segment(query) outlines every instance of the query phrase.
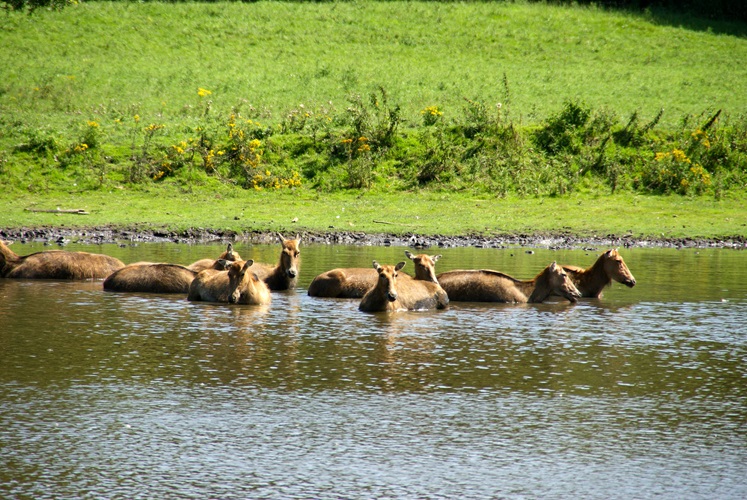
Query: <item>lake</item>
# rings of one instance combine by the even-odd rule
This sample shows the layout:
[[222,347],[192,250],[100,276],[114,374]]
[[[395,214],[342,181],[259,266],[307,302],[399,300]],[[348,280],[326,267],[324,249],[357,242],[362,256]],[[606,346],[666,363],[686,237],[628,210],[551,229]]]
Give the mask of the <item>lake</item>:
[[[385,265],[404,260],[404,247],[303,245],[299,289],[274,293],[270,307],[191,303],[182,295],[104,293],[100,282],[21,281],[0,279],[0,492],[2,498],[224,498],[463,498],[747,498],[747,253],[738,250],[706,249],[626,248],[619,249],[638,282],[633,289],[614,283],[600,299],[583,299],[574,305],[559,299],[539,305],[455,303],[442,311],[369,314],[358,312],[358,300],[308,298],[306,288],[315,275],[335,267],[369,267],[374,259]],[[588,267],[605,248],[557,250],[513,247],[426,249],[442,255],[436,269],[491,268],[528,280],[553,260]],[[226,245],[154,243],[135,245],[67,245],[66,249],[110,254],[126,261],[165,261],[185,264],[222,253]],[[276,262],[280,245],[235,244],[244,259]],[[53,247],[15,243],[11,248],[23,255]]]

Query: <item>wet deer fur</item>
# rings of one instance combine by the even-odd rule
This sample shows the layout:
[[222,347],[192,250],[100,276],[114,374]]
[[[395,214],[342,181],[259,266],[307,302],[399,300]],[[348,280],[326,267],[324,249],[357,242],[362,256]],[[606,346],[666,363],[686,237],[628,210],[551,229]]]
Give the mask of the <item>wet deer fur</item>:
[[[362,298],[368,290],[374,286],[378,278],[378,272],[372,268],[337,268],[317,275],[308,287],[308,296],[339,298]],[[415,264],[415,279],[437,283],[435,271],[435,263],[440,259],[441,255],[432,256],[425,254],[415,255],[405,250],[405,255]],[[399,278],[404,280],[412,277],[407,274],[401,271]]]
[[539,273],[536,277],[530,280],[519,280],[503,273],[491,270],[456,270],[438,274],[439,283],[453,301],[527,303],[541,303],[553,294],[560,295],[572,302],[576,302],[580,294],[566,273],[560,266],[553,262]]
[[252,259],[247,261],[227,261],[227,270],[223,271],[212,269],[201,271],[195,278],[190,285],[188,296],[188,300],[194,301],[218,302],[256,305],[269,304],[271,300],[270,292],[266,284],[250,269],[254,263]]
[[4,242],[0,241],[0,277],[22,279],[45,279],[68,280],[103,279],[124,266],[123,262],[118,259],[102,254],[53,250],[34,253],[24,256],[20,256],[13,252]]
[[233,248],[233,244],[228,243],[226,251],[221,254],[218,259],[201,259],[187,266],[188,269],[198,272],[203,270],[212,268],[218,260],[224,260],[233,261],[242,260],[239,254]]
[[[106,278],[103,283],[104,290],[122,292],[176,293],[188,293],[191,284],[198,272],[181,265],[164,263],[134,263],[116,271]],[[220,259],[213,262],[211,269],[225,270],[231,261]]]
[[282,234],[278,234],[278,238],[282,246],[279,261],[277,265],[262,263],[255,263],[252,270],[266,283],[270,290],[288,290],[296,288],[298,281],[300,270],[300,252],[299,248],[301,239],[298,236],[294,239],[285,239]]
[[375,286],[368,290],[361,300],[359,307],[360,311],[369,312],[409,310],[444,309],[448,305],[449,299],[446,293],[438,283],[412,279],[411,278],[399,279],[399,272],[405,265],[404,261],[399,263],[395,266],[389,265],[379,265],[375,260],[372,267],[376,270],[378,277]]
[[567,265],[562,266],[576,286],[582,297],[601,298],[604,289],[611,284],[613,280],[623,284],[630,288],[636,286],[636,281],[617,249],[610,249],[599,256],[592,266],[585,269],[577,266]]

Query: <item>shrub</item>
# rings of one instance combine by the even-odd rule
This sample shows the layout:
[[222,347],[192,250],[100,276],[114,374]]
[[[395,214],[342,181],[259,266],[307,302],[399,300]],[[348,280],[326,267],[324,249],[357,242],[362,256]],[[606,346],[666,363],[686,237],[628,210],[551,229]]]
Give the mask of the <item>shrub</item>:
[[548,119],[545,125],[536,131],[534,138],[536,145],[544,151],[550,154],[568,153],[573,154],[579,154],[583,145],[583,138],[584,128],[588,121],[591,114],[590,108],[576,102],[569,101],[560,113]]

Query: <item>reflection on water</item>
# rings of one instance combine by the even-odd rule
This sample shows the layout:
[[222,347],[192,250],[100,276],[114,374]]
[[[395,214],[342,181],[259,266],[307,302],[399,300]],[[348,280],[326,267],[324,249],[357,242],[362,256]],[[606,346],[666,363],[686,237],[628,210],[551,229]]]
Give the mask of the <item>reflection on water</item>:
[[[99,282],[0,281],[0,496],[13,498],[112,497],[245,498],[487,498],[500,497],[743,498],[747,487],[747,253],[724,250],[622,249],[622,254],[639,283],[633,290],[614,284],[601,299],[526,305],[454,303],[445,311],[361,314],[355,300],[309,298],[304,290],[315,275],[333,267],[404,261],[404,248],[306,246],[299,290],[274,293],[271,306],[260,307],[189,303],[183,296],[104,293]],[[443,254],[437,269],[491,268],[529,279],[551,261],[589,266],[600,251],[459,248],[428,251]],[[144,245],[129,247],[110,246],[73,248],[108,253],[128,262],[143,260],[186,263],[221,252],[223,245]],[[235,245],[244,258],[275,262],[280,247]],[[15,249],[23,254],[42,249],[27,244]]]

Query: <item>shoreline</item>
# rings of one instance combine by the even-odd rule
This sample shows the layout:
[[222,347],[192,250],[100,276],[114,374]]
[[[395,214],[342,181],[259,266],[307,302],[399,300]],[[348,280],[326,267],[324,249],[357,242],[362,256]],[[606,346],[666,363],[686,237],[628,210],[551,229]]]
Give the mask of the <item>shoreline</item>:
[[[368,233],[352,231],[299,231],[282,231],[287,238],[299,234],[304,244],[330,244],[376,246],[399,246],[417,248],[445,248],[460,247],[503,248],[509,246],[534,247],[561,249],[595,247],[686,248],[714,248],[747,249],[747,237],[736,237],[716,239],[702,238],[670,238],[636,237],[629,235],[580,236],[564,232],[547,232],[531,234],[502,234],[484,235],[470,234],[459,236],[432,235],[416,234]],[[121,227],[113,225],[71,228],[44,226],[13,228],[0,228],[0,239],[22,243],[39,242],[64,246],[69,243],[86,244],[110,244],[161,243],[202,244],[214,242],[243,242],[259,244],[275,243],[278,232],[262,231],[235,232],[201,228],[192,228],[180,231]]]

